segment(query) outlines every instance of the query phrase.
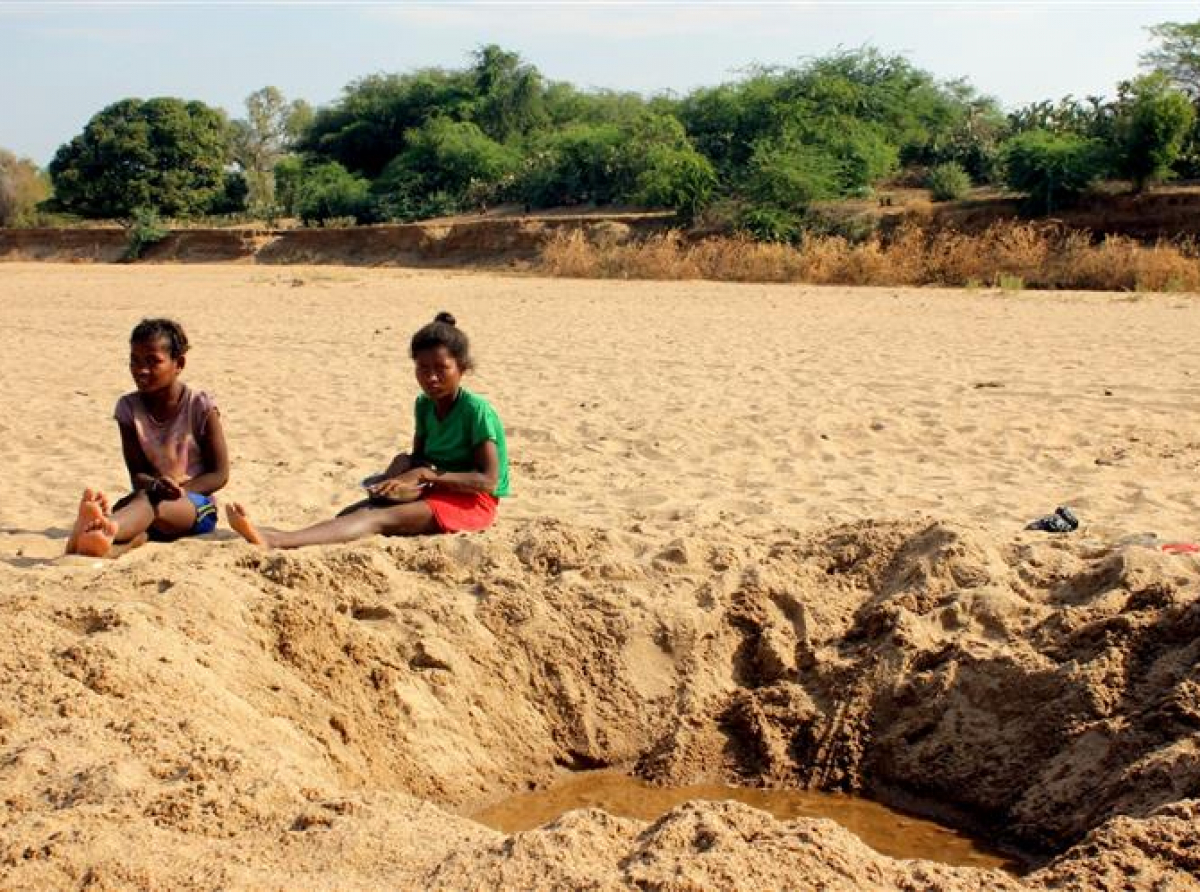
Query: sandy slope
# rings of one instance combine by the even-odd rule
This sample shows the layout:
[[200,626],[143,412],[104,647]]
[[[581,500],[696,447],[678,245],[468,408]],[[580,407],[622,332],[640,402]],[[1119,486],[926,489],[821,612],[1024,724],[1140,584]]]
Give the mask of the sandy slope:
[[[938,803],[1026,845],[1067,852],[1022,885],[1187,887],[1195,874],[1200,771],[1200,563],[1118,540],[1148,530],[1173,539],[1199,535],[1200,367],[1194,348],[1200,306],[1191,298],[823,290],[790,287],[560,281],[345,269],[60,267],[0,266],[0,468],[0,620],[11,636],[0,656],[0,886],[121,888],[638,887],[1016,888],[1001,875],[883,858],[826,821],[775,822],[745,806],[684,806],[653,825],[578,812],[543,830],[506,839],[452,813],[573,765],[637,763],[648,778],[684,782],[713,778],[871,790],[927,805]],[[168,312],[185,322],[196,345],[187,377],[218,396],[235,457],[230,493],[276,524],[316,520],[354,497],[354,484],[410,436],[412,385],[404,341],[439,308],[453,309],[478,345],[476,387],[494,400],[509,429],[515,493],[494,530],[477,537],[361,544],[264,557],[237,541],[149,547],[104,565],[55,558],[82,484],[119,490],[123,477],[110,407],[126,386],[124,337],[141,314]],[[1087,528],[1060,541],[1019,531],[1023,521],[1067,501]]]

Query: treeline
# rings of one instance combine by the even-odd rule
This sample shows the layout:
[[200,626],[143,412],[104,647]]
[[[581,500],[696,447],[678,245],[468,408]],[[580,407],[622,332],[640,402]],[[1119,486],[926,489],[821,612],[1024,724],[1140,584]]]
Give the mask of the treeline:
[[[235,120],[202,103],[171,98],[121,100],[96,114],[80,134],[59,149],[47,170],[54,194],[37,168],[0,153],[0,223],[24,223],[46,211],[93,218],[140,220],[228,215],[270,220],[296,216],[308,224],[409,221],[515,203],[529,209],[581,205],[627,205],[675,210],[681,217],[770,240],[790,241],[816,224],[811,209],[817,201],[869,195],[883,184],[925,185],[937,201],[961,198],[974,186],[997,185],[1026,194],[1032,212],[1049,213],[1104,179],[1121,178],[1139,190],[1173,176],[1200,176],[1200,136],[1195,109],[1200,87],[1200,22],[1156,26],[1155,47],[1144,58],[1148,73],[1118,85],[1115,98],[1037,103],[1008,113],[963,81],[941,82],[902,57],[867,49],[839,52],[792,67],[760,68],[735,81],[677,97],[585,90],[547,79],[518,55],[493,45],[480,48],[465,67],[371,76],[350,83],[336,103],[316,110],[269,87],[248,97],[245,117]],[[23,183],[22,199],[13,198],[13,182]]]

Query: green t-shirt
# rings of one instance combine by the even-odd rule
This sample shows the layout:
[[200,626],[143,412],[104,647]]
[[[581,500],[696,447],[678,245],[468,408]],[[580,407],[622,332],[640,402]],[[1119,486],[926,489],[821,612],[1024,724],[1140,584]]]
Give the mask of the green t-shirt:
[[509,473],[505,434],[500,420],[494,409],[486,399],[460,386],[458,398],[445,418],[437,419],[434,401],[423,393],[417,397],[415,405],[415,435],[423,441],[424,457],[438,469],[452,473],[478,471],[475,461],[475,448],[489,439],[495,443],[499,461],[499,470],[497,484],[492,494],[498,498],[509,495]]

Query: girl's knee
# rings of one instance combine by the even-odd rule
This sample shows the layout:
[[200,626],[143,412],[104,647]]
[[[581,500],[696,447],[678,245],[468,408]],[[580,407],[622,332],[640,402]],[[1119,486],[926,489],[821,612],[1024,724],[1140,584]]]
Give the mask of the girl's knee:
[[197,512],[196,506],[185,496],[179,499],[161,502],[156,506],[155,517],[152,525],[155,530],[166,535],[181,535],[190,531],[196,522]]

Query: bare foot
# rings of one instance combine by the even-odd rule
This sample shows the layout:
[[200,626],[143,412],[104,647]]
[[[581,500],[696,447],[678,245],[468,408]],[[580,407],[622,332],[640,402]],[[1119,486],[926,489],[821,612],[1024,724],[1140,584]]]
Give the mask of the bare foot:
[[109,503],[104,494],[90,489],[85,490],[80,502],[77,517],[67,543],[66,553],[100,557],[106,555],[112,547],[118,526],[108,515]]
[[230,503],[226,509],[227,521],[232,528],[247,541],[254,545],[270,549],[271,545],[264,533],[259,531],[250,519],[244,507],[239,503]]

